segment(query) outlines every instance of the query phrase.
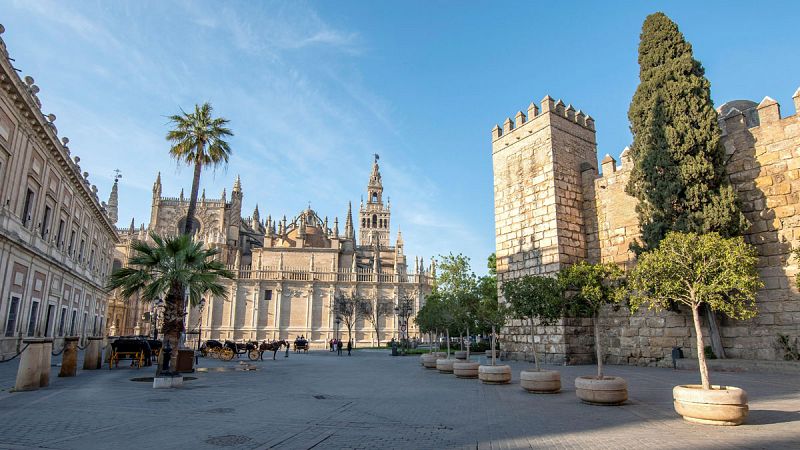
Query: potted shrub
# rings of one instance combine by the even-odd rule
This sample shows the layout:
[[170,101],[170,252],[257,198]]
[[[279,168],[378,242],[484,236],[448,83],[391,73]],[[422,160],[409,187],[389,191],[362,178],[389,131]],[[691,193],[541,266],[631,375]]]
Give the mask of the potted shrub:
[[433,369],[436,367],[436,361],[439,357],[439,353],[434,351],[432,334],[435,328],[434,306],[429,304],[429,295],[426,299],[426,303],[423,307],[419,309],[415,317],[415,321],[421,333],[427,334],[429,339],[429,352],[421,355],[420,360],[421,365],[426,368]]
[[634,312],[644,303],[653,309],[660,310],[667,308],[674,302],[688,306],[692,313],[696,337],[696,349],[701,381],[701,385],[681,385],[673,388],[674,409],[687,420],[706,424],[721,425],[737,425],[742,423],[748,414],[747,393],[740,388],[710,384],[704,349],[704,336],[700,316],[700,309],[704,304],[714,311],[719,311],[732,318],[742,320],[754,317],[757,312],[755,301],[757,290],[762,286],[757,271],[758,256],[754,248],[741,237],[725,238],[716,233],[700,234],[671,232],[663,239],[658,248],[641,255],[629,278],[631,293],[630,305]]
[[580,400],[589,404],[612,405],[619,405],[627,400],[627,383],[623,378],[612,376],[605,376],[603,369],[603,355],[599,324],[599,312],[604,305],[618,304],[623,297],[623,271],[616,264],[604,263],[593,264],[583,261],[559,272],[559,281],[562,287],[567,293],[567,307],[571,316],[592,318],[597,364],[597,376],[582,376],[575,379],[576,394]]
[[503,293],[506,300],[510,303],[516,318],[523,320],[529,320],[530,328],[531,349],[535,366],[534,370],[521,370],[520,375],[520,385],[527,391],[537,393],[558,393],[561,388],[560,375],[558,371],[541,369],[535,345],[536,325],[549,326],[563,316],[563,299],[561,287],[556,279],[552,277],[527,275],[521,278],[506,282],[503,286]]
[[[488,289],[484,286],[483,293],[479,309],[480,311],[480,317],[486,327],[491,329],[491,337],[490,364],[479,366],[478,377],[483,383],[492,384],[505,384],[511,382],[511,367],[508,365],[497,365],[496,362],[497,353],[496,348],[496,330],[505,325],[510,313],[510,308],[506,305],[499,302],[497,296],[497,290]],[[482,280],[484,285],[488,283]]]
[[[470,332],[476,328],[476,319],[478,312],[479,302],[479,298],[475,289],[464,294],[459,300],[459,306],[456,318],[457,325],[465,330],[468,342],[466,346],[466,350],[463,350],[463,360],[456,351],[456,357],[457,361],[453,363],[453,373],[460,378],[477,378],[480,364],[477,362],[470,360]],[[463,349],[463,338],[461,344]]]

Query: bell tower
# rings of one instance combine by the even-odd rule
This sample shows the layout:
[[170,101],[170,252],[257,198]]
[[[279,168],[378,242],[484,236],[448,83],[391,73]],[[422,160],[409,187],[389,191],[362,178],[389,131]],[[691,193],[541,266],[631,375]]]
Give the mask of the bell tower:
[[388,205],[385,206],[382,200],[383,187],[378,163],[379,155],[375,153],[372,170],[367,188],[368,195],[366,204],[362,201],[359,212],[359,235],[360,245],[369,246],[375,243],[383,247],[390,247],[390,209]]

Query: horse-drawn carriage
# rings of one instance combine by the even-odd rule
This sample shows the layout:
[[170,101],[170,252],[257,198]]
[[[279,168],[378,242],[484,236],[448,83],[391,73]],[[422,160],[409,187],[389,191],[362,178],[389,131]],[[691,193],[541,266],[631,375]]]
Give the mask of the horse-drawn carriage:
[[244,343],[239,343],[232,341],[226,339],[224,343],[213,339],[205,342],[201,347],[201,354],[206,357],[217,358],[226,361],[230,361],[235,356],[247,354],[249,359],[254,361],[259,359],[261,355],[258,342],[252,341]]
[[294,349],[295,353],[300,353],[298,352],[302,351],[305,353],[307,353],[310,347],[309,341],[305,339],[296,339],[294,342]]
[[[140,337],[136,336],[132,337],[121,337],[116,339],[110,343],[111,349],[111,353],[108,361],[110,370],[115,365],[119,367],[119,360],[130,360],[132,365],[138,368],[147,365],[151,365],[151,360],[154,354],[157,354],[161,347],[161,342]],[[155,351],[153,347],[156,347]]]

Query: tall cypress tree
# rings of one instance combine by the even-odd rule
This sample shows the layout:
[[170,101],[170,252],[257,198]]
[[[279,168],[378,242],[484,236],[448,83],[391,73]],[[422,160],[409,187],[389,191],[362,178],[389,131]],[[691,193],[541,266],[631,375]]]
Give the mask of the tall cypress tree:
[[687,42],[675,23],[662,13],[655,13],[644,19],[639,48],[640,82],[630,106],[628,114],[634,139],[630,151],[633,168],[626,192],[638,199],[637,212],[639,217],[643,244],[633,248],[639,251],[655,248],[669,230],[702,233],[715,231],[724,236],[738,235],[746,229],[748,224],[738,205],[736,194],[725,175],[724,152],[718,120],[710,95],[710,84],[699,61],[694,59],[691,44]]

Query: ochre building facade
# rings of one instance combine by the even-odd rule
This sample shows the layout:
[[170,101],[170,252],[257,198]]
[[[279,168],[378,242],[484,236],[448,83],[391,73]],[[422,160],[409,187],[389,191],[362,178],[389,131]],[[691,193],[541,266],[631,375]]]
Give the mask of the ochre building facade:
[[13,65],[4,41],[0,38],[0,326],[0,358],[12,357],[24,348],[23,339],[42,337],[54,338],[54,348],[60,348],[62,337],[70,335],[84,337],[103,334],[108,296],[103,286],[111,269],[112,249],[119,240],[114,228],[115,210],[99,201],[97,190],[79,164],[80,158],[71,155],[67,138],[58,138],[54,114],[44,114],[38,96],[39,88],[30,76],[21,79]]
[[[520,112],[492,130],[497,266],[499,284],[526,274],[551,275],[576,261],[613,262],[630,269],[636,260],[628,246],[640,236],[635,199],[624,192],[632,169],[626,150],[621,153],[620,163],[606,155],[598,169],[594,119],[548,96],[538,105],[532,103],[526,113]],[[800,337],[800,299],[796,285],[798,264],[789,251],[800,242],[800,113],[800,89],[793,96],[796,114],[782,118],[779,104],[767,96],[761,103],[743,100],[728,102],[719,108],[728,177],[737,190],[743,210],[751,225],[744,238],[759,250],[759,270],[764,286],[757,294],[758,317],[745,321],[717,317],[725,357],[781,361],[785,353],[778,343],[778,335],[788,335],[792,341]],[[643,365],[671,365],[671,350],[680,346],[686,355],[696,354],[691,315],[686,311],[657,313],[645,311],[632,315],[608,308],[601,316],[606,362]],[[589,319],[565,319],[555,326],[538,328],[542,335],[533,343],[549,362],[590,363],[595,357]],[[504,329],[503,346],[513,357],[530,358],[531,343],[526,323],[516,320]],[[703,317],[704,326],[708,328],[708,317]]]
[[[268,216],[264,220],[257,205],[250,217],[242,217],[243,190],[238,177],[229,196],[225,190],[217,199],[206,198],[204,191],[197,205],[196,237],[207,245],[220,250],[220,257],[237,276],[234,281],[225,281],[229,293],[227,298],[211,297],[188,310],[187,331],[200,333],[202,339],[260,340],[290,339],[303,336],[318,348],[334,337],[347,340],[348,332],[342,320],[337,324],[333,301],[337,295],[357,296],[372,301],[392,304],[392,312],[380,318],[378,336],[372,323],[360,319],[353,330],[353,339],[362,346],[397,338],[405,334],[409,337],[418,335],[412,319],[404,331],[393,309],[401,299],[411,298],[415,314],[431,289],[435,268],[434,261],[427,268],[419,257],[410,264],[405,254],[402,234],[398,231],[393,243],[390,239],[391,208],[388,201],[384,202],[382,180],[376,154],[367,185],[367,202],[360,205],[356,221],[349,206],[343,223],[320,216],[309,206],[290,219]],[[149,225],[118,230],[123,242],[115,250],[115,264],[124,265],[131,254],[130,243],[135,239],[146,240],[150,231],[173,236],[183,225],[188,207],[188,197],[162,197],[160,173],[153,187],[153,198]],[[114,335],[151,334],[158,312],[153,305],[133,299],[123,300],[116,294],[109,308],[109,333]]]

